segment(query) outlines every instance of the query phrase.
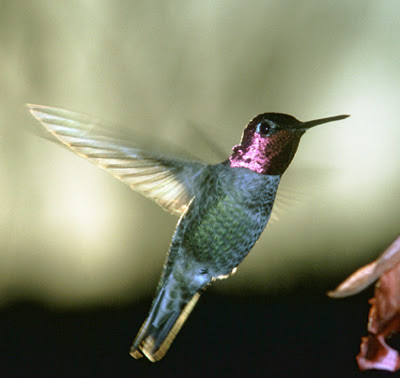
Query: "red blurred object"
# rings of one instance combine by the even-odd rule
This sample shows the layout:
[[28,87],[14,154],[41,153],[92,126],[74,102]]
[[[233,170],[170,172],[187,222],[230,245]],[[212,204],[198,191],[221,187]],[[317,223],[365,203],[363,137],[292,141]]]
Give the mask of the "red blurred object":
[[360,370],[375,369],[393,371],[400,369],[400,357],[398,352],[389,346],[386,342],[391,336],[400,332],[400,235],[384,252],[377,260],[361,268],[354,273],[333,291],[328,293],[331,297],[343,297],[355,294],[360,291],[379,278],[375,288],[374,298],[370,300],[371,307],[369,315],[368,329],[369,335],[362,338],[360,350],[357,360]]
[[374,369],[380,369],[392,371],[397,371],[400,367],[400,358],[397,351],[387,345],[386,340],[392,335],[400,332],[400,264],[397,264],[394,268],[384,273],[379,280],[375,288],[375,296],[370,301],[372,306],[369,315],[368,329],[369,333],[368,337],[363,337],[362,340],[360,353],[357,357],[358,364],[361,370]]

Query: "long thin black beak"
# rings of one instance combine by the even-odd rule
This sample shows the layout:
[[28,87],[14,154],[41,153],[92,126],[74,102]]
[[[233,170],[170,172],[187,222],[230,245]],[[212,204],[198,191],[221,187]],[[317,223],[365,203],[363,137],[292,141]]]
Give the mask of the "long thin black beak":
[[314,120],[302,123],[301,128],[304,129],[308,129],[315,126],[330,122],[341,120],[346,118],[350,116],[348,115],[340,115],[336,116],[330,117]]

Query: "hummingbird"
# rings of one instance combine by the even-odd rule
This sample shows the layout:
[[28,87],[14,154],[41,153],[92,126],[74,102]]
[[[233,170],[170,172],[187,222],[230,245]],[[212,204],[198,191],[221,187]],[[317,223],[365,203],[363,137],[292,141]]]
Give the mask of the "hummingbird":
[[97,122],[85,115],[53,107],[28,104],[29,110],[60,143],[113,175],[136,191],[153,200],[166,211],[179,216],[153,302],[148,315],[131,346],[130,353],[136,359],[146,356],[152,363],[163,358],[180,329],[194,307],[204,289],[214,281],[231,275],[253,247],[268,223],[281,177],[294,157],[301,137],[309,129],[315,126],[344,119],[349,115],[342,115],[302,122],[290,115],[278,113],[262,113],[253,118],[244,129],[240,143],[232,148],[232,154],[223,162],[211,165],[199,161],[180,158],[141,148],[130,142],[112,135],[109,131],[99,127]]

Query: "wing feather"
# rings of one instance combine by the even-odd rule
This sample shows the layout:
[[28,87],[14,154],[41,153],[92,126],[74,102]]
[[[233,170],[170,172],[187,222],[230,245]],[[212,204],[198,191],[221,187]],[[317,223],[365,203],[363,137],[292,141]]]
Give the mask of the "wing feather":
[[113,135],[111,131],[101,126],[99,122],[85,115],[57,108],[40,105],[28,104],[28,108],[34,117],[55,137],[57,142],[67,147],[77,154],[87,159],[94,164],[107,171],[128,185],[134,190],[153,200],[165,210],[179,216],[186,210],[187,204],[196,194],[201,175],[207,165],[201,162],[184,160],[174,156],[165,155],[139,148],[125,140]]

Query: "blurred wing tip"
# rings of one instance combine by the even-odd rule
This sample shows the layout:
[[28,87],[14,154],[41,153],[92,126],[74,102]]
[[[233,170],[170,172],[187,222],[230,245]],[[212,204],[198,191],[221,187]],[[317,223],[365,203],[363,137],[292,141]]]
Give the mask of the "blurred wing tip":
[[41,112],[45,113],[45,112],[51,109],[55,109],[54,110],[57,108],[52,108],[47,106],[35,104],[30,103],[26,103],[26,105],[31,113],[34,115],[37,113],[41,113]]
[[42,105],[35,104],[29,103],[24,104],[27,106],[29,110],[36,108],[40,108]]
[[30,103],[26,103],[26,106],[32,111],[38,110],[38,111],[42,110],[43,111],[64,111],[64,109],[49,106],[45,105],[36,104]]
[[40,105],[28,103],[26,105],[33,116],[40,121],[44,119],[63,119],[67,120],[77,118],[81,118],[87,120],[88,117],[81,114],[70,111],[60,108],[43,105]]
[[26,104],[26,105],[31,114],[37,119],[40,120],[39,114],[42,107],[41,105],[37,105],[29,103]]
[[[29,104],[27,104],[28,109],[35,119],[41,123],[47,130],[59,139],[58,134],[63,134],[67,130],[74,130],[80,124],[80,120],[76,121],[74,118],[75,113],[69,112],[60,108],[56,108],[42,105]],[[62,140],[62,143],[67,145],[69,144]],[[73,137],[73,134],[68,136]]]
[[53,115],[48,111],[53,110],[59,110],[59,109],[48,107],[47,106],[31,104],[27,103],[26,106],[27,104],[28,109],[35,119],[42,123],[45,123],[44,119],[55,118],[60,118],[55,115]]

